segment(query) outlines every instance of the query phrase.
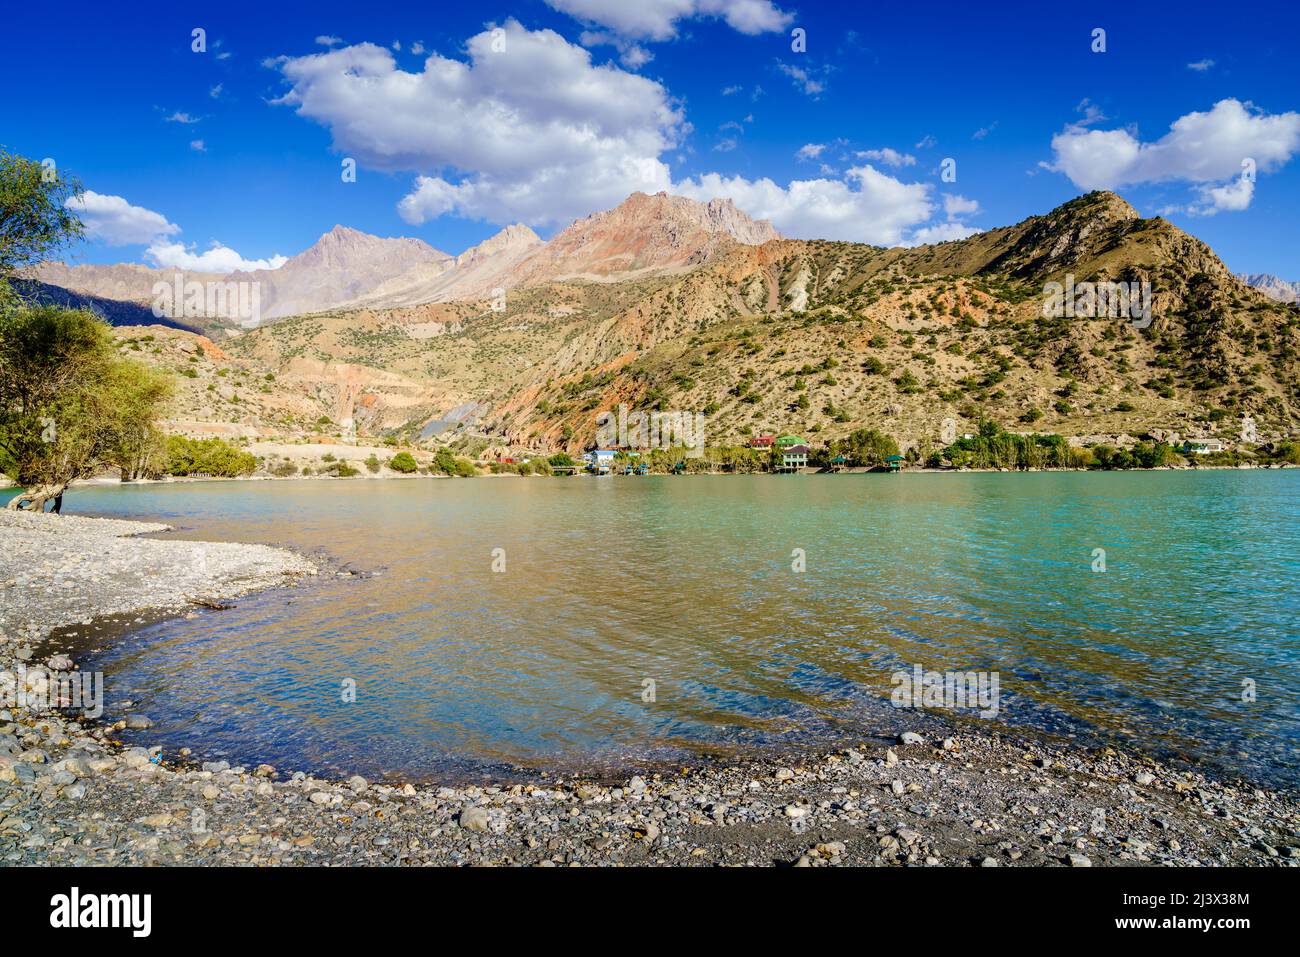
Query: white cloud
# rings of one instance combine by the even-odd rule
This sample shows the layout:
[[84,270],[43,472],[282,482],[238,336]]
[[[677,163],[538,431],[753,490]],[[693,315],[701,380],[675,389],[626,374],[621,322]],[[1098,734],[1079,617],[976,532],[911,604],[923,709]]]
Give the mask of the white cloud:
[[1203,204],[1190,206],[1187,211],[1194,215],[1212,215],[1224,211],[1242,211],[1248,208],[1253,197],[1255,181],[1243,177],[1239,177],[1221,186],[1199,186],[1197,189]]
[[653,59],[653,55],[644,47],[634,44],[623,48],[620,52],[620,62],[630,69],[638,69]]
[[907,240],[906,245],[930,244],[963,239],[979,233],[983,230],[960,221],[963,217],[980,213],[980,206],[978,202],[957,194],[943,194],[942,201],[946,221],[916,229]]
[[915,144],[914,148],[920,150],[933,148],[938,142],[934,135],[926,134],[922,139]]
[[415,189],[400,200],[397,207],[399,213],[404,220],[412,224],[420,224],[455,210],[459,202],[457,188],[439,177],[418,176],[416,181]]
[[734,137],[728,137],[719,141],[713,148],[714,151],[723,152],[729,152],[736,149],[738,145],[738,140]]
[[1268,114],[1234,98],[1217,102],[1209,112],[1192,112],[1175,120],[1168,133],[1155,142],[1142,142],[1129,130],[1088,130],[1075,123],[1052,138],[1054,161],[1048,168],[1064,173],[1077,186],[1087,189],[1108,189],[1135,184],[1182,181],[1197,184],[1219,184],[1197,189],[1208,206],[1193,210],[1199,212],[1246,209],[1254,188],[1227,182],[1242,173],[1244,162],[1250,161],[1255,172],[1270,172],[1285,164],[1300,148],[1300,113]]
[[223,83],[218,83],[209,89],[209,96],[214,99],[219,99],[223,91]]
[[421,41],[415,41],[411,46],[411,53],[417,55],[421,55],[426,52],[426,48]]
[[192,150],[198,152],[206,152],[207,150],[205,143],[203,139],[196,139],[191,141],[189,145]]
[[164,119],[168,122],[175,122],[187,125],[199,123],[200,119],[186,112],[176,111]]
[[1108,119],[1101,108],[1085,97],[1075,108],[1076,112],[1080,113],[1082,117],[1073,124],[1082,128]]
[[343,43],[342,38],[332,35],[318,35],[315,39],[315,43],[322,46],[329,47],[337,46]]
[[988,126],[977,129],[972,135],[972,139],[977,140],[981,140],[987,137],[998,125],[997,120]]
[[967,215],[972,215],[980,211],[980,207],[978,202],[956,194],[945,194],[943,198],[944,209],[947,216],[951,219]]
[[507,53],[494,52],[492,32],[486,30],[467,41],[468,62],[431,54],[418,74],[398,69],[389,50],[368,43],[274,62],[292,88],[279,102],[330,129],[336,149],[371,167],[390,171],[411,170],[420,174],[415,190],[399,205],[400,213],[412,224],[449,211],[497,222],[525,221],[535,225],[559,222],[616,205],[634,191],[656,192],[671,186],[670,170],[659,154],[678,145],[686,129],[683,113],[661,84],[610,65],[593,66],[590,53],[549,30],[530,32],[511,19],[503,26]]
[[814,97],[825,91],[825,85],[821,80],[815,79],[810,71],[801,67],[792,66],[783,62],[777,62],[777,69],[791,79],[797,88],[807,95]]
[[907,231],[929,219],[934,210],[928,183],[904,183],[867,165],[849,169],[844,180],[827,179],[797,180],[783,188],[768,178],[749,180],[739,176],[725,177],[713,172],[677,183],[674,192],[703,201],[717,197],[729,198],[752,217],[769,219],[785,236],[859,241],[882,245],[897,245],[908,241]]
[[583,31],[578,38],[583,46],[590,47],[605,45],[612,45],[619,51],[621,63],[629,69],[636,70],[653,60],[654,56],[645,47],[627,40],[616,34],[604,31]]
[[529,31],[512,20],[504,25],[507,54],[494,53],[489,29],[468,40],[464,61],[431,54],[419,73],[401,70],[387,49],[368,43],[274,62],[291,87],[279,102],[331,130],[336,149],[371,167],[387,171],[410,170],[417,174],[412,191],[397,204],[400,215],[413,225],[450,213],[501,223],[555,224],[618,205],[632,192],[665,190],[699,199],[729,197],[752,216],[771,219],[785,235],[891,244],[911,242],[938,209],[929,183],[905,183],[869,165],[786,184],[707,172],[676,182],[662,155],[678,146],[689,127],[679,105],[660,83],[607,64],[595,66],[588,51],[550,31]]
[[949,241],[965,239],[984,230],[958,222],[950,221],[943,223],[918,229],[914,232],[907,245],[932,244]]
[[743,87],[739,85],[732,85],[723,88],[721,92],[723,96],[729,96],[741,91]]
[[1199,61],[1193,62],[1187,64],[1187,69],[1199,72],[1206,72],[1212,68],[1216,62],[1212,59],[1206,58]]
[[598,24],[623,37],[659,41],[672,39],[678,34],[678,21],[708,17],[722,19],[735,30],[748,35],[782,31],[793,21],[793,15],[782,11],[768,0],[624,0],[544,0],[551,7],[586,23]]
[[277,269],[287,261],[287,257],[276,255],[268,259],[246,260],[234,250],[215,240],[205,252],[196,254],[179,242],[173,243],[157,240],[148,247],[145,253],[158,267],[224,274],[239,271],[270,270]]
[[74,212],[84,225],[87,238],[102,241],[111,245],[126,245],[150,242],[161,236],[171,235],[180,232],[180,227],[171,223],[161,214],[145,208],[132,205],[120,196],[106,195],[86,190],[80,198],[72,197],[65,202],[65,207]]
[[891,148],[886,147],[878,150],[874,149],[870,150],[860,151],[856,154],[858,158],[877,161],[893,167],[912,166],[916,163],[915,157],[910,154],[901,153]]
[[113,245],[149,244],[144,255],[157,266],[220,273],[278,268],[288,259],[280,255],[260,260],[246,260],[232,249],[214,241],[209,249],[198,255],[181,243],[170,241],[166,238],[181,232],[181,228],[170,222],[161,214],[145,208],[132,205],[120,196],[106,195],[87,190],[81,197],[68,199],[64,205],[76,214],[85,226],[87,238]]
[[826,144],[819,144],[809,143],[801,147],[797,152],[796,157],[801,160],[809,160],[818,158],[826,148]]

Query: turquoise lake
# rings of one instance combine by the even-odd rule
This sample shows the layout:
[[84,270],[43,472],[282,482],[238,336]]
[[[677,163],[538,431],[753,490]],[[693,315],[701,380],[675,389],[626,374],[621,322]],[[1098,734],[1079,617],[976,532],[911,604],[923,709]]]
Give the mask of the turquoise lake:
[[[243,597],[234,609],[147,625],[80,663],[107,673],[107,703],[131,699],[158,724],[135,740],[239,763],[267,761],[279,768],[425,780],[504,777],[533,770],[609,770],[811,747],[904,726],[916,718],[891,706],[891,674],[910,669],[997,673],[1001,703],[994,719],[959,711],[957,719],[1113,744],[1293,788],[1300,765],[1300,470],[1199,472],[844,475],[199,483],[77,488],[66,499],[68,512],[159,520],[178,526],[172,537],[280,544],[331,559],[330,573],[307,585]],[[343,565],[374,577],[334,574]]]

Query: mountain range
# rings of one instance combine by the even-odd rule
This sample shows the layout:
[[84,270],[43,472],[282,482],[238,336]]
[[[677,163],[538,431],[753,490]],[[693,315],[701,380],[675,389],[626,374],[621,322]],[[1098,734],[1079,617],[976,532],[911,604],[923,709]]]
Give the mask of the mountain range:
[[1248,285],[1260,290],[1276,301],[1286,303],[1294,303],[1300,300],[1300,282],[1290,282],[1269,274],[1240,274],[1239,278]]
[[[1083,442],[1131,442],[1136,437],[1218,436],[1234,442],[1248,416],[1265,444],[1295,435],[1300,424],[1300,312],[1233,275],[1206,244],[1159,217],[1145,218],[1114,192],[1093,192],[1016,224],[934,245],[889,249],[847,242],[785,239],[726,200],[701,203],[675,196],[634,194],[616,208],[578,220],[546,242],[517,224],[454,258],[412,239],[380,239],[338,226],[278,270],[213,278],[264,282],[262,327],[246,331],[217,316],[192,333],[133,325],[118,331],[124,348],[181,375],[173,417],[190,431],[234,434],[272,442],[347,432],[449,445],[470,454],[582,449],[593,441],[598,413],[618,407],[705,412],[709,444],[740,443],[759,431],[795,432],[818,442],[867,426],[891,433],[906,447],[935,446],[945,430],[972,431],[987,417],[1019,431],[1053,431]],[[1044,314],[1045,291],[1050,283],[1149,283],[1151,323]],[[97,303],[147,300],[149,286],[165,272],[138,266],[47,266],[38,274],[47,287]]]
[[[178,273],[184,282],[257,282],[260,286],[260,322],[337,308],[392,308],[437,302],[490,298],[496,291],[570,278],[605,281],[686,270],[703,262],[725,242],[760,243],[780,238],[769,222],[752,220],[727,199],[703,203],[662,193],[652,196],[637,192],[615,209],[591,215],[570,225],[546,244],[525,224],[513,224],[454,258],[418,239],[377,237],[339,225],[278,268],[222,275],[137,265],[74,265],[44,263],[35,270],[34,279],[72,294],[144,305],[152,303],[155,282],[172,282]],[[187,321],[206,332],[239,328],[238,317],[219,313]]]

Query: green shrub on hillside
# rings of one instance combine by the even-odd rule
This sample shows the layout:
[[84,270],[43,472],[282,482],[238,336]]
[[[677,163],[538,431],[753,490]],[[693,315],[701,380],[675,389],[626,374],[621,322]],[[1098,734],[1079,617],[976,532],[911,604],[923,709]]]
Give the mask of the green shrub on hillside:
[[408,452],[403,451],[394,456],[388,463],[390,469],[403,474],[411,474],[417,471],[418,466],[412,455]]

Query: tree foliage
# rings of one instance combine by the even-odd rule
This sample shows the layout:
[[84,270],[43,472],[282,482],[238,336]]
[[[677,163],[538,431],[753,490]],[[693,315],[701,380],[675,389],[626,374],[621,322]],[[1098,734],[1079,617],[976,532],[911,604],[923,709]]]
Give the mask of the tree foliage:
[[51,253],[83,235],[84,226],[67,206],[67,202],[83,195],[79,183],[60,174],[55,169],[0,148],[0,277],[9,276],[26,266],[44,261]]
[[897,442],[890,436],[874,429],[858,429],[845,438],[833,442],[830,449],[831,455],[842,455],[855,465],[875,468],[883,465],[888,457],[899,453]]
[[413,457],[409,452],[402,451],[393,456],[388,463],[388,467],[394,471],[404,474],[409,474],[413,473],[418,469],[418,465]]
[[1033,434],[1023,435],[1006,431],[993,420],[984,420],[979,423],[978,435],[958,440],[944,450],[943,455],[954,467],[992,469],[1069,468],[1087,467],[1093,458],[1087,450],[1071,447],[1062,436],[1055,434]]
[[0,307],[0,468],[20,486],[49,486],[57,496],[70,482],[116,467],[129,477],[149,472],[155,462],[162,443],[153,422],[170,389],[169,380],[145,366],[117,355],[108,325],[89,312],[52,306],[31,306],[11,303]]
[[250,453],[241,450],[218,438],[194,439],[172,435],[166,439],[167,458],[166,473],[176,476],[188,476],[199,475],[228,478],[251,474],[256,469],[256,458]]
[[440,447],[435,454],[431,466],[433,471],[439,472],[451,476],[470,477],[476,474],[475,466],[467,460],[457,456],[449,449],[445,447]]

